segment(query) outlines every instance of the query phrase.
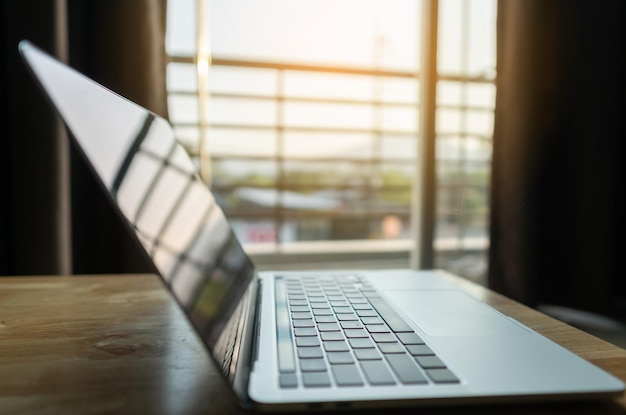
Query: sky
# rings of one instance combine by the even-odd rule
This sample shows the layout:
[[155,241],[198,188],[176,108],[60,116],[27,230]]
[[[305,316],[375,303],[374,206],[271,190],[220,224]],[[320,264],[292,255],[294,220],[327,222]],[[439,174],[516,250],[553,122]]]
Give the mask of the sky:
[[[420,65],[418,40],[421,28],[421,2],[414,0],[197,0],[205,3],[205,20],[209,23],[210,31],[207,35],[210,52],[216,56],[285,61],[313,62],[360,66],[377,65],[397,69],[417,69]],[[496,2],[492,0],[439,0],[440,28],[439,68],[441,72],[452,72],[460,68],[461,51],[467,42],[469,71],[475,73],[493,69],[495,65],[495,20]],[[195,46],[195,14],[196,0],[168,1],[168,49],[170,53],[193,54]],[[463,8],[467,8],[470,19],[470,36],[461,36]]]

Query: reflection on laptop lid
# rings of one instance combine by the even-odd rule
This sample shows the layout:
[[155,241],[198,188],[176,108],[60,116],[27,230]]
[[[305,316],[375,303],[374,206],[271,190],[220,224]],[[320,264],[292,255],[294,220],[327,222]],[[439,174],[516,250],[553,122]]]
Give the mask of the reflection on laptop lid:
[[[107,90],[43,53],[28,43],[21,43],[21,50],[55,107],[62,117],[84,156],[152,259],[161,275],[203,339],[212,350],[217,351],[216,342],[236,310],[254,274],[252,263],[239,245],[213,196],[196,174],[196,169],[183,147],[177,143],[167,122],[143,108]],[[228,363],[224,363],[231,378],[234,373]]]
[[112,200],[114,206],[125,219],[156,266],[162,279],[186,314],[242,404],[270,410],[281,410],[491,402],[613,396],[624,390],[622,382],[470,296],[435,271],[393,271],[257,273],[233,233],[223,213],[208,188],[199,179],[192,161],[177,141],[168,122],[108,90],[38,50],[28,42],[20,42],[20,50],[31,71],[67,125],[76,146],[81,151]]

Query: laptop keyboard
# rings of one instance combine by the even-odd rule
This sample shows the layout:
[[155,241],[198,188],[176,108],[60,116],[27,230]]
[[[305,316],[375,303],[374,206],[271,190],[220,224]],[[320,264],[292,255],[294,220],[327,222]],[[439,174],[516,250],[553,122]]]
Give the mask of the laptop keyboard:
[[426,385],[430,383],[441,384],[460,383],[454,374],[407,323],[372,287],[364,278],[353,275],[340,276],[278,276],[275,281],[279,382],[280,388],[348,386]]

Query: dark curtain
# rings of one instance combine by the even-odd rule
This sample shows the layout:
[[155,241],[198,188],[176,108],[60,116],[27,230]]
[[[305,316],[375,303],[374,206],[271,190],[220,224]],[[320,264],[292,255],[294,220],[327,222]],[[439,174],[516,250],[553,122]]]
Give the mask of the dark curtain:
[[554,304],[590,311],[621,318],[625,317],[626,282],[621,241],[623,237],[625,208],[623,199],[625,154],[622,150],[625,135],[626,118],[623,114],[626,95],[626,3],[618,0],[596,1],[535,0],[505,1],[498,2],[497,43],[498,65],[493,158],[489,287],[530,305]]
[[0,39],[2,51],[0,70],[1,127],[0,177],[0,275],[142,272],[152,272],[153,268],[121,219],[116,216],[84,163],[68,144],[64,129],[27,72],[18,55],[17,44],[21,39],[28,39],[103,85],[167,118],[165,78],[165,22],[166,0],[10,0],[0,2]]

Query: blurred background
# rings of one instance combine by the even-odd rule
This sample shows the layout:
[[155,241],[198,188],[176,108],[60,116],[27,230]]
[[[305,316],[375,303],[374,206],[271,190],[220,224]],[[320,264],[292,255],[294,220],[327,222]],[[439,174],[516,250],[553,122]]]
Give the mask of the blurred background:
[[62,125],[29,76],[17,52],[18,41],[27,39],[109,88],[170,120],[177,136],[192,155],[205,182],[213,189],[243,244],[259,268],[441,268],[475,281],[528,305],[618,342],[626,319],[626,282],[623,269],[624,201],[623,112],[626,89],[626,5],[623,1],[507,0],[329,0],[303,1],[271,0],[5,0],[0,3],[0,275],[65,274],[151,272],[155,269],[112,208],[80,156],[70,147]]
[[[488,239],[489,187],[495,96],[496,0],[446,0],[438,2],[438,22],[430,25],[422,2],[370,0],[298,2],[275,0],[262,1],[169,1],[166,38],[168,102],[170,118],[177,135],[195,159],[230,218],[238,236],[259,266],[277,268],[300,266],[319,268],[321,261],[332,261],[334,267],[408,267],[415,253],[417,233],[431,225],[432,249],[422,257],[429,265],[449,269],[484,284],[486,280]],[[420,157],[434,157],[428,176],[435,186],[419,196],[437,203],[424,225],[416,214],[423,201],[411,196],[424,177],[418,166]],[[437,63],[430,83],[436,83],[435,100],[423,102],[423,74],[429,48],[435,48]],[[423,132],[433,144],[432,154],[419,154],[425,149],[416,140]],[[422,119],[435,119],[434,125],[424,125]]]

